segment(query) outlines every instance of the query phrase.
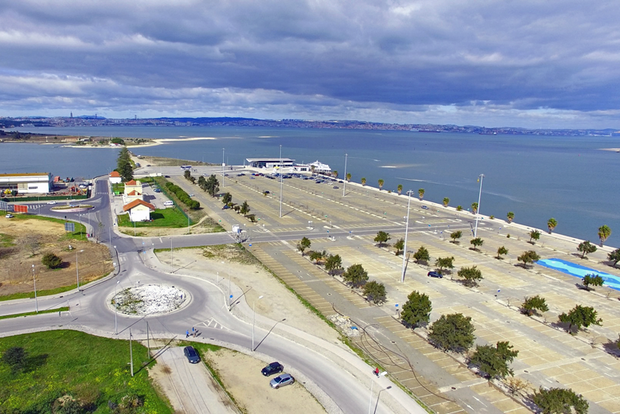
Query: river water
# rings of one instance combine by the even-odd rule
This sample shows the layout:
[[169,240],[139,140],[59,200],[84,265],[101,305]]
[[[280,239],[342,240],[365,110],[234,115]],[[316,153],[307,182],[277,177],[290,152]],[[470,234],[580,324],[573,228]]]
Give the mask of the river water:
[[[384,189],[395,191],[398,183],[417,194],[419,188],[425,188],[425,199],[440,203],[444,197],[449,197],[451,206],[462,205],[465,210],[478,200],[479,175],[484,174],[480,213],[504,219],[508,211],[515,212],[515,222],[545,229],[548,218],[554,217],[558,223],[556,232],[597,242],[597,228],[606,223],[613,231],[608,244],[620,246],[620,198],[618,179],[620,175],[620,153],[601,149],[620,147],[620,137],[556,137],[426,133],[390,131],[224,127],[78,127],[72,128],[19,128],[21,132],[114,137],[177,138],[182,140],[133,150],[137,154],[170,157],[217,163],[242,164],[249,157],[279,157],[282,147],[282,156],[304,163],[319,160],[344,175],[346,154],[348,171],[356,183],[365,176],[368,185],[377,186],[378,179],[384,179]],[[57,145],[3,144],[0,148],[0,172],[50,172],[55,175],[90,177],[107,173],[115,167],[118,149],[99,149],[67,148]],[[184,140],[191,137],[211,137],[211,140]]]

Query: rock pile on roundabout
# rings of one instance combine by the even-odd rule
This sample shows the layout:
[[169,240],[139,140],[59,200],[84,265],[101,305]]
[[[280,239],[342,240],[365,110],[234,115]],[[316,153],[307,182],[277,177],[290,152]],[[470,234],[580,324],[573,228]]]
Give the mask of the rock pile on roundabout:
[[179,288],[172,286],[149,284],[130,287],[116,293],[111,300],[110,305],[119,312],[129,316],[149,316],[173,312],[180,309],[189,303],[189,299],[187,293]]

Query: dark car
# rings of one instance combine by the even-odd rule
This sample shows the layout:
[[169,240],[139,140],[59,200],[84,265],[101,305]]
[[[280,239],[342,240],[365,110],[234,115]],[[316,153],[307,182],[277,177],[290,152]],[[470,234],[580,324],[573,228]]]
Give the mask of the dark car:
[[421,208],[426,210],[429,208],[425,205],[421,205],[423,206]]
[[443,278],[442,274],[438,272],[432,271],[431,271],[427,273],[427,275],[428,277]]
[[189,362],[193,364],[198,363],[201,361],[200,357],[196,350],[191,346],[186,346],[184,349],[184,353]]
[[283,371],[283,366],[278,362],[273,362],[261,369],[261,373],[265,376],[270,376],[274,374],[279,373]]
[[284,373],[270,381],[270,384],[272,388],[277,389],[281,387],[287,385],[292,384],[296,381],[295,380],[292,375]]

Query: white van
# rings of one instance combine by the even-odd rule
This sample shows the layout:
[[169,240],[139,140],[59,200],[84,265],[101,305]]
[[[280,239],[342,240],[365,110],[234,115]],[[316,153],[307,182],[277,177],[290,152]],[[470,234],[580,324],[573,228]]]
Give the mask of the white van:
[[170,201],[166,201],[162,204],[165,206],[172,206],[174,205],[173,201],[172,201],[168,200]]

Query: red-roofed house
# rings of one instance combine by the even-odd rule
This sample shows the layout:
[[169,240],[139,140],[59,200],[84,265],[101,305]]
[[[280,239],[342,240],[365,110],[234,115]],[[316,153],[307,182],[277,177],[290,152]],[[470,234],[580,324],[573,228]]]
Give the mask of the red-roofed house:
[[135,200],[139,199],[142,200],[143,198],[143,192],[142,183],[139,181],[132,180],[125,183],[123,198],[124,204],[128,204]]
[[109,175],[109,181],[112,185],[113,184],[121,183],[122,180],[120,174],[116,171],[112,171]]
[[140,199],[137,199],[123,206],[123,212],[129,212],[130,220],[134,222],[139,221],[146,221],[150,220],[150,212],[155,210],[155,207],[151,204]]

